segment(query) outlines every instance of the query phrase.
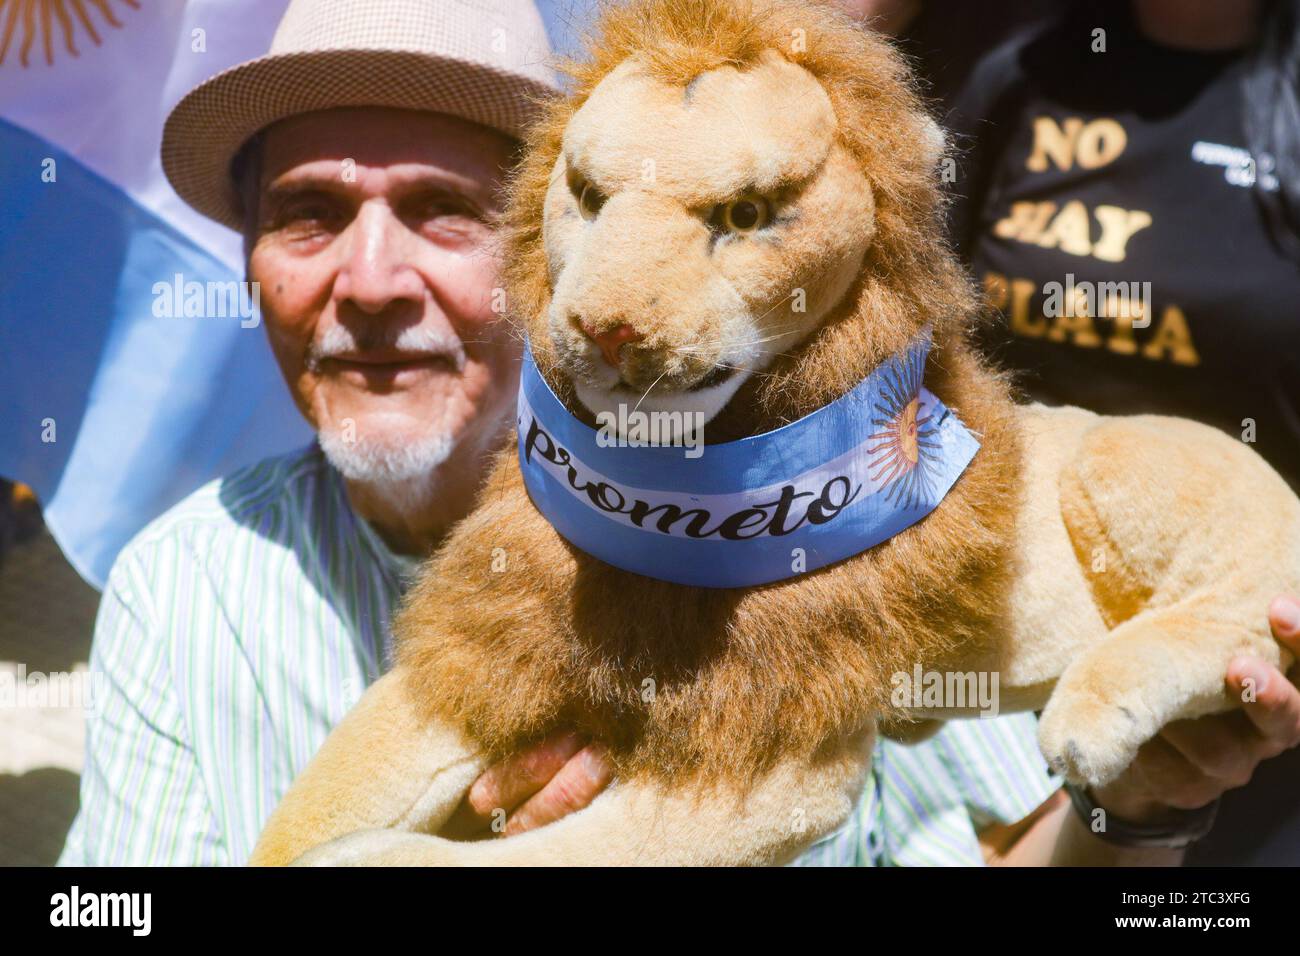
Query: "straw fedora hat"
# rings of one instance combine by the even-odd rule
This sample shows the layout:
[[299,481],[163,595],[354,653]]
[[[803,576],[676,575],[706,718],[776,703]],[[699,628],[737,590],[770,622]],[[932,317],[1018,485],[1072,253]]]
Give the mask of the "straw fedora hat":
[[551,52],[539,12],[531,0],[291,0],[266,55],[230,68],[202,83],[180,101],[165,123],[161,151],[163,169],[177,193],[200,213],[238,230],[242,225],[230,163],[250,137],[274,122],[297,114],[336,107],[376,106],[426,110],[454,115],[517,137],[557,87],[548,62]]

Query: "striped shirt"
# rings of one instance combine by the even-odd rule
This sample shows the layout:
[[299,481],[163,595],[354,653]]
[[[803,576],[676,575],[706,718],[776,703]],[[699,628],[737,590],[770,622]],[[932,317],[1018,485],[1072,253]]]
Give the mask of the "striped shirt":
[[[90,669],[102,677],[89,719],[80,808],[60,861],[72,865],[226,865],[246,862],[271,811],[341,718],[390,663],[389,622],[417,561],[395,554],[350,506],[342,479],[314,445],[299,453],[269,460],[204,487],[144,529],[120,554],[106,584],[94,635]],[[932,740],[913,748],[882,741],[861,805],[840,830],[811,847],[800,864],[975,864],[982,862],[975,831],[988,822],[1021,820],[1057,787],[1036,748],[1033,715],[954,722]]]

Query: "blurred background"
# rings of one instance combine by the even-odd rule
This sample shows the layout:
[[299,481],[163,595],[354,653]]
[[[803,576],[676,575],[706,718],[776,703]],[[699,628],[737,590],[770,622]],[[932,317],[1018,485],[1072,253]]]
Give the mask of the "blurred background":
[[[28,672],[59,673],[85,667],[99,594],[67,562],[43,521],[34,495],[28,487],[0,480],[0,675],[10,673],[17,681],[20,661]],[[76,810],[84,722],[81,709],[53,707],[0,707],[0,865],[48,865],[56,859]]]

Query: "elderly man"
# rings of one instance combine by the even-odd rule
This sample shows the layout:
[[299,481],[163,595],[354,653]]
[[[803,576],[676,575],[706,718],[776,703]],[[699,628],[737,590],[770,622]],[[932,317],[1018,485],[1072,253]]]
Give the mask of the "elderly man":
[[[388,622],[416,561],[471,509],[485,466],[509,427],[520,345],[501,318],[492,227],[502,181],[535,98],[551,90],[541,20],[525,0],[294,0],[267,56],[215,76],[184,99],[169,119],[163,145],[164,168],[180,194],[203,213],[245,231],[249,280],[259,283],[265,327],[291,393],[320,440],[312,448],[254,466],[203,488],[145,529],[121,554],[107,583],[90,665],[107,676],[108,693],[90,721],[81,806],[62,863],[242,864],[271,811],[338,721],[388,663]],[[1019,862],[1150,859],[1146,852],[1104,846],[1077,823],[1066,827],[1056,788],[1035,748],[1033,715],[956,723],[915,749],[883,742],[862,805],[841,831],[811,848],[804,862],[976,863],[995,848]],[[599,744],[563,734],[488,772],[474,785],[446,835],[475,837],[506,812],[505,835],[543,824],[588,803],[609,781]],[[1137,788],[1110,795],[1139,807]]]
[[[258,283],[269,341],[299,409],[318,433],[320,446],[259,465],[202,489],[143,531],[121,554],[105,590],[90,666],[108,675],[111,692],[90,720],[81,805],[63,863],[238,863],[246,859],[270,810],[334,725],[387,664],[388,623],[407,574],[471,506],[488,456],[498,449],[513,408],[520,345],[500,319],[492,225],[503,181],[536,98],[553,91],[542,22],[531,3],[298,2],[290,5],[268,56],[228,71],[193,91],[170,117],[163,148],[166,170],[180,194],[207,215],[245,231],[249,279]],[[493,808],[507,809],[512,831],[538,825],[589,801],[608,779],[599,749],[566,735],[484,776],[455,826],[463,834],[486,828]]]

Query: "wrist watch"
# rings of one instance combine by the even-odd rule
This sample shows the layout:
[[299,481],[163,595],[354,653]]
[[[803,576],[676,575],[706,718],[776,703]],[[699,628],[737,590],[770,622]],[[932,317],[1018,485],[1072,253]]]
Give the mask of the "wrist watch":
[[[1137,823],[1124,820],[1097,804],[1089,788],[1066,781],[1064,787],[1077,814],[1089,831],[1099,838],[1114,845],[1133,848],[1154,848],[1183,849],[1207,835],[1214,825],[1220,801],[1217,799],[1203,807],[1193,810],[1170,810],[1169,818],[1157,823]],[[1096,824],[1098,810],[1103,814],[1100,829]]]

